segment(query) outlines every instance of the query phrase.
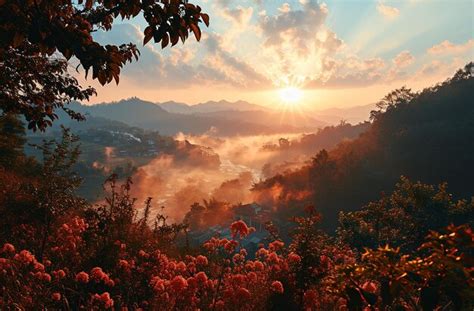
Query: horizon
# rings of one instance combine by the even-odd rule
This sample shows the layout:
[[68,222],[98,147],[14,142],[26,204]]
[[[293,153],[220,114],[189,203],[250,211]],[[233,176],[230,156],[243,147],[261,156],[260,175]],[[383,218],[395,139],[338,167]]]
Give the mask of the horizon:
[[[211,17],[210,27],[204,31],[200,43],[192,39],[185,45],[162,49],[158,46],[142,45],[144,22],[142,18],[116,23],[110,32],[99,31],[93,37],[101,43],[116,43],[121,40],[136,43],[143,56],[134,64],[124,69],[119,87],[112,83],[104,87],[90,80],[84,80],[82,71],[78,74],[79,81],[96,87],[99,95],[90,99],[91,104],[121,100],[133,96],[152,102],[183,102],[189,105],[222,100],[233,102],[241,100],[267,107],[277,107],[282,101],[279,95],[284,88],[298,88],[300,101],[311,110],[353,107],[375,103],[392,89],[405,86],[417,91],[447,78],[456,70],[471,60],[474,54],[474,40],[472,34],[472,1],[466,0],[453,2],[409,0],[405,1],[366,1],[350,2],[302,0],[262,2],[264,1],[196,1]],[[425,20],[422,26],[417,22],[421,19]]]

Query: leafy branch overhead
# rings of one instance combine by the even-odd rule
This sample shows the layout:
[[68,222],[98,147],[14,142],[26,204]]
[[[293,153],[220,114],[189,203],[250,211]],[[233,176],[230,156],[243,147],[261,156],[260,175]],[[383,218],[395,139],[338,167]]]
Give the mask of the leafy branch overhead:
[[[0,100],[0,108],[5,112],[18,113],[24,115],[32,129],[43,129],[57,117],[54,113],[54,108],[61,108],[71,100],[78,99],[87,99],[95,92],[90,88],[83,91],[75,79],[67,75],[67,61],[74,56],[85,70],[85,77],[92,70],[92,78],[98,80],[103,86],[114,80],[118,85],[121,69],[126,63],[138,58],[140,53],[136,45],[126,42],[119,45],[103,45],[93,39],[92,33],[100,30],[107,31],[112,30],[115,19],[131,19],[141,14],[148,24],[144,32],[144,44],[148,43],[152,38],[164,48],[169,45],[174,46],[181,40],[184,44],[191,32],[199,42],[201,35],[200,23],[209,24],[209,17],[200,7],[185,0],[95,0],[63,1],[57,0],[41,1],[2,0],[0,4],[0,80],[2,86]],[[66,80],[57,84],[47,81],[37,81],[36,77],[44,73],[43,66],[31,66],[31,58],[39,62],[65,62],[63,68],[55,73]],[[10,78],[7,72],[18,71],[22,78],[29,79],[29,87],[20,84],[13,90],[4,86]],[[48,87],[50,96],[46,99],[43,93]],[[21,96],[32,99],[27,102],[19,100]],[[52,60],[58,56],[61,60]]]

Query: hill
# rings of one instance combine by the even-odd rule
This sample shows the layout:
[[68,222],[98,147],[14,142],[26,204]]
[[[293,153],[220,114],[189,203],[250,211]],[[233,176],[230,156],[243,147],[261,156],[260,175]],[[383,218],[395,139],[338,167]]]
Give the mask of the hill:
[[286,206],[294,205],[302,207],[308,204],[314,205],[323,215],[323,226],[327,229],[335,229],[339,212],[355,210],[366,202],[373,201],[382,193],[391,192],[396,181],[403,175],[411,179],[433,184],[448,182],[451,191],[456,198],[468,198],[472,193],[472,177],[474,173],[474,160],[472,156],[474,149],[474,107],[472,100],[474,93],[474,78],[472,72],[474,65],[470,63],[447,81],[416,94],[405,88],[390,93],[378,104],[379,110],[372,113],[372,124],[360,137],[352,141],[342,143],[328,152],[324,150],[318,153],[312,160],[311,164],[293,172],[277,175],[256,185],[253,190],[258,201],[279,207],[279,212],[285,217],[296,212]]
[[[123,122],[132,126],[137,126],[149,130],[156,130],[165,135],[174,135],[180,132],[197,135],[206,133],[211,129],[216,133],[222,136],[268,134],[291,132],[301,132],[309,129],[295,122],[295,127],[283,122],[276,122],[272,114],[266,115],[266,112],[260,112],[266,117],[262,118],[253,118],[249,120],[248,114],[235,111],[219,112],[228,116],[224,118],[216,112],[212,113],[188,114],[168,112],[160,106],[151,102],[145,101],[135,97],[117,102],[99,104],[90,106],[86,106],[76,102],[70,105],[71,109],[89,116],[100,117]],[[308,122],[310,129],[316,129],[324,123],[315,121],[314,123]],[[183,107],[184,104],[180,104],[179,107]],[[202,108],[206,111],[210,108]],[[208,105],[201,107],[210,107]],[[228,117],[233,114],[234,116]]]
[[242,100],[234,102],[230,102],[225,100],[218,101],[209,101],[204,103],[200,103],[195,105],[190,105],[183,103],[179,103],[172,101],[157,104],[167,111],[173,113],[182,113],[186,114],[203,113],[209,113],[221,111],[267,111],[270,109],[254,104],[252,104]]

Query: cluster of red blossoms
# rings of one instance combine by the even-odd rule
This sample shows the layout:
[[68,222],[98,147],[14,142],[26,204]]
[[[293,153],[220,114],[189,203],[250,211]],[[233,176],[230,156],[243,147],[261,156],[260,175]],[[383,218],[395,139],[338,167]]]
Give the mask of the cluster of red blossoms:
[[[397,282],[408,290],[397,292],[392,300],[411,310],[407,303],[420,285],[405,278],[408,273],[416,274],[427,280],[436,280],[448,266],[465,271],[458,241],[472,241],[472,232],[467,229],[453,227],[451,234],[433,237],[442,244],[443,249],[450,249],[446,256],[435,250],[432,256],[410,260],[405,256],[400,257],[396,249],[386,248],[368,251],[362,255],[363,262],[356,260],[357,255],[348,247],[329,243],[318,246],[317,239],[302,234],[288,245],[277,239],[265,245],[261,244],[254,254],[249,254],[240,242],[254,230],[241,221],[236,221],[230,225],[231,239],[215,236],[203,244],[201,249],[175,253],[157,246],[146,230],[133,223],[129,226],[123,240],[114,238],[107,240],[105,235],[99,235],[97,223],[80,217],[73,217],[57,225],[46,241],[44,248],[26,250],[7,242],[0,249],[0,310],[19,307],[26,309],[67,309],[72,307],[80,309],[187,310],[261,310],[296,305],[303,310],[347,310],[362,306],[372,309],[385,304],[385,279],[390,279],[391,285]],[[442,247],[432,243],[431,247]],[[24,240],[19,240],[21,245],[25,244]]]
[[113,243],[117,257],[114,265],[106,269],[98,266],[89,268],[80,255],[84,245],[84,235],[88,227],[83,218],[75,217],[66,223],[62,224],[50,238],[50,248],[41,262],[28,250],[17,251],[14,245],[7,243],[0,250],[0,282],[5,285],[0,290],[0,306],[8,306],[14,303],[30,309],[40,306],[51,308],[58,308],[75,305],[85,308],[113,308],[117,307],[150,308],[162,310],[180,309],[185,310],[207,309],[220,310],[236,309],[245,310],[264,308],[273,297],[284,294],[284,283],[288,281],[286,277],[291,265],[298,264],[300,258],[292,253],[290,261],[281,253],[284,243],[276,240],[265,249],[262,244],[254,259],[248,259],[247,251],[240,246],[240,241],[254,230],[241,221],[234,222],[231,226],[232,239],[214,237],[203,245],[204,253],[194,256],[186,255],[173,258],[161,251],[130,250],[127,244],[120,241]]

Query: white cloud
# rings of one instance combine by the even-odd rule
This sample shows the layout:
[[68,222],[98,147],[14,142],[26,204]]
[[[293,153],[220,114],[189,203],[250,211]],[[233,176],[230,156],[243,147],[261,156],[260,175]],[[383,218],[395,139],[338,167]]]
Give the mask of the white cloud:
[[461,54],[470,51],[472,54],[474,51],[474,40],[470,38],[466,43],[457,45],[450,42],[450,41],[446,40],[428,49],[428,53],[431,54]]
[[398,8],[392,7],[381,2],[378,2],[377,7],[378,12],[382,14],[385,17],[393,19],[399,16],[400,12]]

